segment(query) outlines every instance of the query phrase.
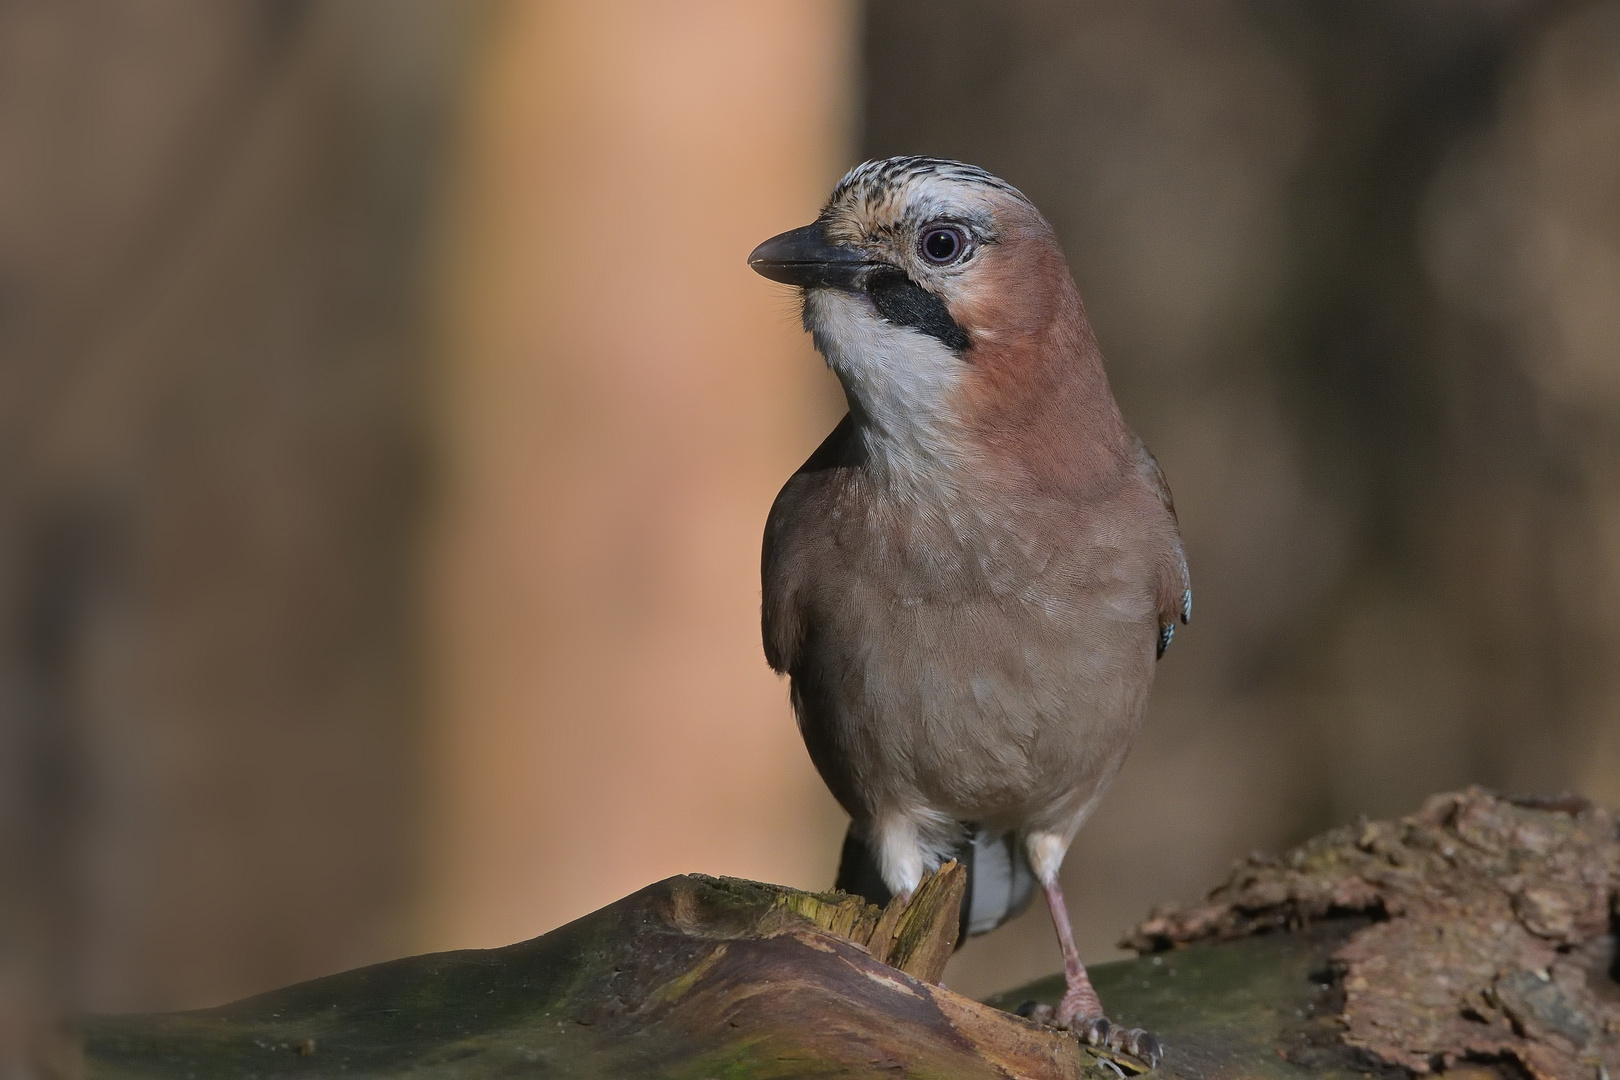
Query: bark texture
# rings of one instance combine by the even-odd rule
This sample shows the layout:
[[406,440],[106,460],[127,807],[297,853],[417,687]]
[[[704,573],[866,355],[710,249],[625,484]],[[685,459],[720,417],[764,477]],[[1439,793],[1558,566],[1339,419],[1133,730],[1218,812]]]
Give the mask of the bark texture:
[[[1144,1071],[1141,1063],[1097,1051],[1010,1013],[1026,1001],[1056,1002],[1064,987],[1059,975],[979,1004],[936,984],[953,945],[965,875],[952,863],[921,885],[912,902],[879,909],[856,898],[697,875],[669,878],[538,939],[501,949],[420,956],[333,976],[209,1011],[85,1020],[79,1027],[77,1070],[90,1077],[497,1077],[876,1077],[1113,1078]],[[1614,919],[1620,864],[1615,815],[1577,800],[1505,800],[1476,789],[1434,797],[1414,816],[1335,829],[1282,856],[1247,859],[1204,903],[1158,911],[1127,939],[1143,956],[1091,969],[1114,1021],[1155,1031],[1167,1047],[1157,1075],[1178,1080],[1401,1077],[1437,1071],[1473,1079],[1599,1080],[1620,1073],[1620,986],[1615,983]]]
[[965,874],[953,863],[922,884],[911,904],[878,909],[843,894],[809,894],[742,880],[687,876],[668,879],[536,940],[502,949],[417,957],[328,977],[213,1011],[92,1021],[84,1025],[85,1072],[98,1077],[508,1076],[707,1077],[896,1076],[1078,1078],[1094,1060],[1075,1041],[934,985],[953,944]]
[[1615,978],[1616,897],[1620,894],[1620,841],[1615,814],[1577,798],[1509,800],[1476,789],[1432,797],[1418,813],[1393,822],[1364,822],[1319,836],[1280,858],[1251,858],[1203,904],[1158,912],[1134,932],[1126,944],[1146,952],[1209,939],[1230,939],[1355,913],[1377,919],[1351,934],[1330,957],[1333,983],[1343,990],[1343,1040],[1378,1062],[1421,1074],[1482,1062],[1512,1062],[1539,1080],[1589,1080],[1620,1074],[1620,987]]

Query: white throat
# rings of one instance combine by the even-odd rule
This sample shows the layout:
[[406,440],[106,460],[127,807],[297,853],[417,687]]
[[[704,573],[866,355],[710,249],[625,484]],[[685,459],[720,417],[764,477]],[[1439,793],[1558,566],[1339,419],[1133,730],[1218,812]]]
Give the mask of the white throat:
[[962,475],[964,449],[957,391],[968,365],[939,340],[912,328],[895,325],[882,318],[865,295],[833,289],[815,289],[806,297],[805,320],[816,346],[844,386],[874,476],[895,490],[916,493],[955,491]]

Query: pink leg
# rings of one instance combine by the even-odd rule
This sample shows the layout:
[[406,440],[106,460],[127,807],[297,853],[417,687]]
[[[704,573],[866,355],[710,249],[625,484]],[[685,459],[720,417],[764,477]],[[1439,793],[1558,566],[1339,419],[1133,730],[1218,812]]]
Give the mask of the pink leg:
[[1059,1005],[1054,1019],[1057,1025],[1063,1027],[1075,1027],[1077,1021],[1101,1018],[1104,1014],[1100,1000],[1092,986],[1075,944],[1065,900],[1059,883],[1055,879],[1043,887],[1063,955],[1066,991]]
[[1100,1000],[1079,957],[1062,891],[1055,878],[1043,886],[1064,958],[1066,990],[1055,1012],[1048,1006],[1039,1006],[1019,1013],[1072,1031],[1086,1043],[1132,1055],[1155,1067],[1163,1054],[1163,1048],[1156,1037],[1142,1029],[1126,1029],[1115,1026],[1105,1017]]

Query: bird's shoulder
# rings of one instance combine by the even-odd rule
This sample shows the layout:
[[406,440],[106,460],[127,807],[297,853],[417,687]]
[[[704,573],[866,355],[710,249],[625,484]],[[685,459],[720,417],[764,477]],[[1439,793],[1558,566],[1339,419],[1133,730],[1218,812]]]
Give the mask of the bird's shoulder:
[[792,667],[803,640],[802,594],[817,558],[816,546],[830,542],[827,529],[806,526],[816,522],[825,522],[837,513],[837,503],[844,497],[848,473],[859,465],[860,441],[856,438],[853,420],[847,415],[780,489],[767,518],[762,549],[762,630],[767,661],[774,670],[783,673]]
[[795,528],[805,518],[822,518],[832,512],[833,505],[846,496],[849,474],[860,465],[861,445],[850,417],[846,415],[810,456],[792,475],[780,490],[767,517],[764,542],[763,559],[767,570],[794,540],[815,534]]

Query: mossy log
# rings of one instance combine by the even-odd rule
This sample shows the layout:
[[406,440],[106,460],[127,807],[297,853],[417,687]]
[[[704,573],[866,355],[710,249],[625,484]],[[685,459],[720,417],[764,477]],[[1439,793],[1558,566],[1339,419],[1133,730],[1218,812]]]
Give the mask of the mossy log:
[[[1056,977],[979,1004],[936,984],[954,942],[963,875],[952,865],[926,883],[909,907],[874,908],[855,898],[696,875],[668,879],[535,940],[501,949],[420,956],[328,977],[216,1009],[178,1014],[86,1019],[76,1030],[83,1074],[105,1078],[324,1077],[985,1077],[1117,1079],[1145,1068],[1003,1011],[1029,1001],[1055,1002],[1063,985]],[[1472,792],[1439,798],[1413,818],[1334,831],[1278,859],[1251,859],[1203,905],[1158,912],[1132,935],[1143,957],[1093,968],[1093,979],[1116,1021],[1153,1030],[1168,1047],[1156,1075],[1180,1079],[1404,1076],[1427,1071],[1603,1080],[1620,1039],[1620,987],[1613,983],[1613,916],[1620,861],[1613,816],[1590,808],[1524,806]]]

